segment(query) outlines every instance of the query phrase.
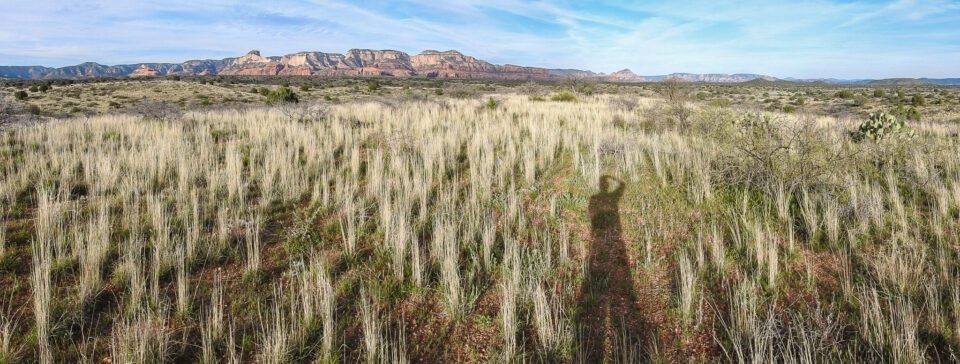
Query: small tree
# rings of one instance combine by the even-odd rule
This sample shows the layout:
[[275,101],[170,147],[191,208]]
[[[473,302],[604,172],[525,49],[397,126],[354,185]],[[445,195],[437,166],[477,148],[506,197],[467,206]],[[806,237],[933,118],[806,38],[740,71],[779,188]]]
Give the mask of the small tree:
[[689,98],[689,90],[688,83],[682,79],[671,77],[661,83],[659,92],[665,99],[667,103],[669,113],[676,123],[683,125],[687,125],[690,117],[692,115],[692,111],[686,104]]
[[51,88],[46,84],[41,84],[38,88],[39,91],[45,93]]

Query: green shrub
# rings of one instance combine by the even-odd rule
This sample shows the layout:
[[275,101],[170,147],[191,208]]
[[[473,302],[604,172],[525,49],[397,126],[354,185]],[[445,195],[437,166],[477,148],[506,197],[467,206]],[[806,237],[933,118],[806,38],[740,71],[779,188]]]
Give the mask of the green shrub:
[[912,96],[911,100],[911,104],[915,107],[920,106],[924,106],[926,103],[925,98],[921,95],[917,94]]
[[310,86],[308,85],[302,85],[298,88],[303,92],[307,92],[310,91]]
[[28,94],[27,92],[23,90],[19,90],[14,93],[14,96],[16,100],[25,100],[28,98]]
[[368,91],[373,92],[379,90],[380,90],[381,86],[380,82],[377,80],[369,80],[367,83],[367,87]]
[[529,101],[540,102],[545,101],[545,98],[539,95],[532,95],[527,97]]
[[881,98],[885,96],[885,94],[884,90],[880,89],[876,89],[873,93],[873,96],[877,98]]
[[39,89],[37,85],[33,85],[29,87],[29,91],[33,93],[39,92]]
[[477,96],[474,92],[470,90],[465,88],[460,88],[462,89],[456,89],[450,92],[449,93],[450,96],[454,98],[463,99],[468,99],[473,98]]
[[493,110],[497,108],[499,104],[499,102],[491,97],[492,98],[489,98],[485,104],[485,107],[490,110]]
[[853,101],[853,105],[859,107],[866,105],[867,101],[868,101],[866,97],[862,95],[859,95],[854,97]]
[[921,115],[918,109],[913,107],[906,108],[899,104],[896,109],[891,112],[895,116],[909,120],[916,121],[921,121]]
[[43,84],[38,87],[38,89],[39,91],[44,93],[48,91],[50,88],[47,84]]
[[731,100],[724,98],[718,98],[720,99],[715,99],[709,102],[708,105],[715,107],[726,108],[724,107],[729,107],[731,104]]
[[851,99],[854,97],[854,93],[852,91],[848,90],[842,90],[838,92],[834,95],[838,98],[843,99]]
[[265,87],[261,87],[259,90],[259,93],[263,96],[269,96],[270,92],[270,90],[269,89]]
[[899,120],[893,115],[881,112],[869,114],[868,119],[864,121],[853,135],[855,140],[859,141],[870,140],[875,142],[879,142],[885,139],[894,138],[908,139],[915,137],[915,131],[906,124],[903,120]]
[[576,101],[576,97],[571,93],[568,91],[562,91],[553,95],[551,98],[552,101],[563,102],[571,102]]
[[282,86],[278,88],[269,92],[267,96],[267,103],[271,105],[276,105],[290,103],[295,103],[299,102],[299,98],[290,88]]

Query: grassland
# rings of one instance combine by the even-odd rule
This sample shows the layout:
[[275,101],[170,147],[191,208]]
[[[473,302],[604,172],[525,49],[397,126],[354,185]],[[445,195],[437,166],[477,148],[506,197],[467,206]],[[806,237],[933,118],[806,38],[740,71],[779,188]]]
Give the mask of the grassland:
[[[268,107],[248,89],[278,85],[214,84],[183,80],[70,85],[24,101],[57,109],[72,87],[102,90],[79,98],[103,100],[129,94],[172,103],[195,90],[230,108],[206,109],[190,100],[171,115],[115,111],[2,129],[0,149],[0,361],[13,362],[382,362],[954,362],[960,360],[960,95],[955,88],[870,89],[771,85],[701,85],[682,88],[682,97],[665,97],[664,85],[566,84],[368,84],[369,80],[336,80],[343,84],[297,90],[301,103]],[[898,111],[916,108],[922,117],[879,138],[858,133],[869,111]]]

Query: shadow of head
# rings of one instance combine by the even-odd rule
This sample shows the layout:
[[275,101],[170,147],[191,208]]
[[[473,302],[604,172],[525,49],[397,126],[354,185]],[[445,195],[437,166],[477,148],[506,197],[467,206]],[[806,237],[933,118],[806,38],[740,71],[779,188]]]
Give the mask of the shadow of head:
[[[622,193],[625,186],[623,181],[615,177],[608,175],[604,175],[600,177],[599,184],[599,194],[617,194]],[[611,185],[611,181],[616,182],[618,186],[614,190]]]

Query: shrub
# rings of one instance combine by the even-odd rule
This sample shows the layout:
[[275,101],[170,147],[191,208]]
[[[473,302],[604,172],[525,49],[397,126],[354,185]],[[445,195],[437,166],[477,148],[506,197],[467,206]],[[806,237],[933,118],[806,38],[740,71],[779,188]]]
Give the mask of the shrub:
[[263,96],[267,96],[270,94],[270,90],[269,89],[265,87],[261,87],[259,90],[259,93]]
[[493,110],[497,108],[499,104],[499,102],[491,97],[492,98],[489,98],[485,104],[485,107],[489,110]]
[[667,105],[667,110],[673,122],[682,126],[686,126],[692,113],[691,109],[686,106],[690,92],[688,83],[682,79],[676,78],[670,78],[661,82],[658,89],[658,93],[662,95],[666,101]]
[[373,92],[379,90],[380,90],[381,86],[380,82],[377,80],[369,80],[367,83],[367,87],[368,91]]
[[911,100],[911,104],[915,107],[920,106],[924,106],[926,103],[925,98],[921,95],[917,94],[912,96]]
[[850,99],[854,97],[854,93],[852,91],[846,90],[842,90],[838,92],[834,95],[838,98],[843,99]]
[[869,114],[868,119],[861,123],[858,129],[853,135],[856,141],[870,140],[877,142],[890,138],[911,138],[915,136],[915,131],[906,124],[903,120],[899,120],[894,116],[890,114],[880,112]]
[[44,93],[48,91],[50,88],[47,84],[43,84],[38,87],[38,89],[39,91]]
[[742,114],[719,117],[730,122],[726,126],[718,128],[707,134],[719,143],[721,162],[714,165],[717,181],[730,185],[754,188],[761,191],[772,192],[779,183],[787,184],[786,188],[791,191],[802,187],[833,183],[837,178],[835,165],[848,157],[841,140],[823,133],[809,120],[802,116],[796,121],[779,118],[774,114],[749,112]]
[[877,98],[881,98],[885,96],[885,94],[884,90],[880,89],[876,89],[873,93],[873,96]]
[[271,105],[276,105],[290,103],[295,103],[299,102],[299,98],[290,88],[282,86],[278,88],[269,92],[267,96],[267,103]]
[[477,96],[475,92],[467,88],[460,88],[449,91],[449,95],[454,98],[463,99],[469,99],[473,98]]
[[308,85],[302,85],[299,87],[301,92],[306,92],[310,91],[310,86]]
[[28,94],[27,92],[23,90],[19,90],[14,93],[14,96],[16,100],[25,100],[28,98]]
[[29,87],[29,91],[34,93],[39,92],[39,89],[37,85],[33,85]]
[[563,102],[571,102],[576,101],[576,97],[571,93],[568,91],[562,91],[553,95],[551,98],[552,101]]
[[723,108],[728,107],[731,105],[731,100],[730,100],[726,98],[718,98],[720,99],[715,99],[709,102],[710,106]]
[[862,95],[859,95],[853,98],[853,105],[859,107],[866,105],[867,101],[868,101],[866,97]]
[[914,107],[905,108],[901,105],[898,105],[894,111],[890,112],[897,117],[907,119],[905,120],[920,121],[921,119],[921,115],[918,109]]
[[181,112],[180,108],[170,103],[160,102],[144,101],[132,107],[131,112],[142,115],[145,119],[163,122],[175,120],[181,116]]

